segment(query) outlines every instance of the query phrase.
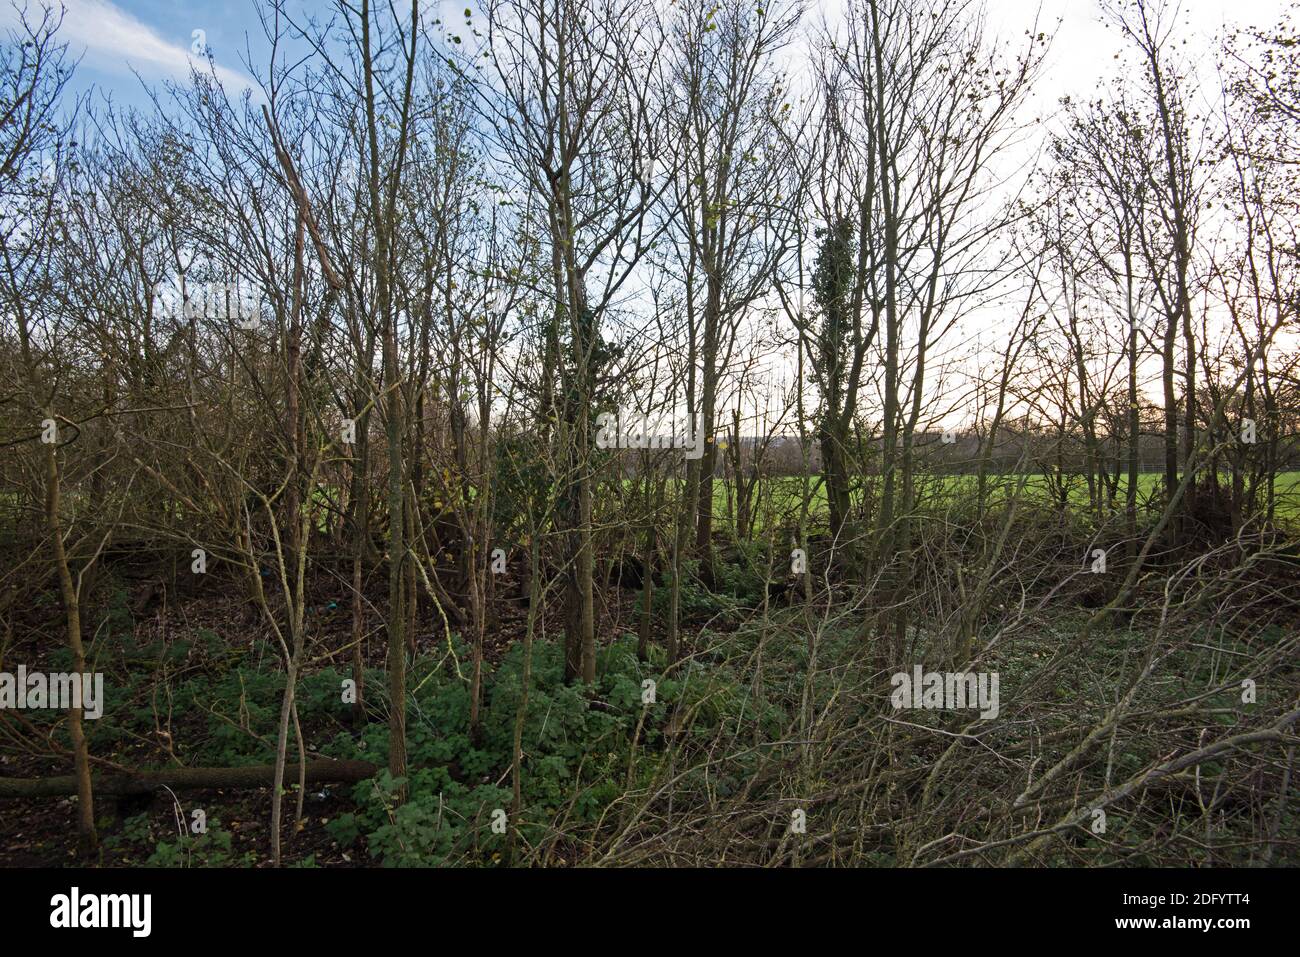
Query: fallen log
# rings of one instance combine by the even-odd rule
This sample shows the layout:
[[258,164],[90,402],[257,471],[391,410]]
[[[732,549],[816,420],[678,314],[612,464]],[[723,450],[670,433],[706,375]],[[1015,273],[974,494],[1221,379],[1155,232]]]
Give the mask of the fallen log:
[[[92,776],[92,789],[95,796],[123,796],[147,794],[157,790],[242,789],[269,787],[273,784],[274,764],[228,768],[179,768],[140,772],[132,774],[95,772]],[[306,784],[359,782],[377,774],[380,768],[368,761],[320,759],[306,763]],[[44,778],[0,778],[0,799],[63,796],[77,794],[76,778],[70,775]],[[299,779],[299,765],[290,763],[285,770],[285,781],[292,783]]]

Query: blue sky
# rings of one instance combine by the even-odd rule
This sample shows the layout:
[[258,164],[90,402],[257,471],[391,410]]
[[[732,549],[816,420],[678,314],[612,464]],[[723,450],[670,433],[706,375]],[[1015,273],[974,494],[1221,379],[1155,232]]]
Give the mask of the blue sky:
[[[256,14],[256,0],[16,0],[33,12],[44,3],[63,6],[65,13],[60,35],[72,56],[80,59],[72,89],[79,93],[94,88],[120,104],[145,105],[148,101],[143,85],[188,78],[191,64],[203,60],[193,52],[200,41],[210,50],[222,82],[232,94],[254,85],[245,64],[249,56],[262,69],[270,52]],[[288,0],[286,8],[298,21],[310,14],[327,19],[334,5],[326,0]],[[421,3],[427,16],[437,16],[443,8],[460,10],[478,4],[455,0]],[[12,0],[0,0],[0,28],[12,25],[17,19]]]
[[[81,92],[94,86],[121,104],[144,105],[147,99],[140,84],[187,78],[197,29],[211,51],[223,83],[233,93],[252,84],[244,63],[247,44],[259,66],[265,63],[267,48],[254,12],[256,0],[61,0],[66,12],[61,34],[73,55],[82,57],[73,88]],[[1101,28],[1097,0],[1042,0],[1041,26],[1056,32],[1051,68],[1039,93],[1048,104],[1063,93],[1087,94],[1106,67],[1117,45],[1113,32]],[[1184,23],[1192,33],[1193,46],[1210,44],[1232,22],[1274,23],[1287,0],[1183,0]],[[1005,35],[1013,36],[1029,26],[1041,0],[989,0],[991,26]],[[311,12],[325,16],[333,5],[327,0],[289,0],[288,9],[295,15]],[[448,14],[478,3],[461,0],[425,0],[426,15]],[[843,0],[810,0],[811,22],[823,14],[833,23]],[[12,0],[0,0],[0,27],[13,22]],[[17,0],[34,7],[43,0]]]
[[[185,78],[194,58],[195,29],[204,31],[202,37],[213,52],[221,79],[232,92],[252,84],[242,61],[246,35],[255,44],[256,57],[264,60],[265,46],[249,0],[60,0],[65,11],[60,37],[68,44],[70,56],[81,58],[72,88],[81,93],[93,86],[111,95],[116,102],[142,105],[146,99],[141,83],[156,84],[163,80]],[[0,22],[11,24],[16,14],[6,0],[0,11]],[[38,6],[37,0],[26,0],[30,10]]]

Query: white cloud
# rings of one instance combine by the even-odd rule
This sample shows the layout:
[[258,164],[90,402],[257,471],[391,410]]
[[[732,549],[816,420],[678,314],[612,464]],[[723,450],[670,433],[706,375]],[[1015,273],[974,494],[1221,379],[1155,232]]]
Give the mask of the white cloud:
[[[152,28],[108,0],[61,0],[65,12],[58,38],[68,44],[69,54],[75,57],[84,55],[84,63],[97,69],[111,72],[128,73],[133,70],[148,78],[166,77],[188,79],[192,65],[205,73],[209,68],[206,59],[193,55],[190,46],[173,43],[164,39]],[[216,76],[230,94],[235,95],[253,86],[251,79],[243,73],[217,63]],[[0,24],[11,25],[17,16],[7,2],[0,5]],[[39,19],[39,2],[29,3],[29,19]],[[56,9],[60,0],[52,0]]]

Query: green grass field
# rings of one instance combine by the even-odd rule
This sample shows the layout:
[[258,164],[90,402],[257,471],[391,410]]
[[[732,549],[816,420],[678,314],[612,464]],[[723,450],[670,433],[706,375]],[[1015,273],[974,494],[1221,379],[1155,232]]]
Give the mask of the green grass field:
[[[804,491],[804,480],[796,475],[762,479],[758,509],[760,529],[769,512],[778,520],[797,513]],[[917,492],[922,507],[940,507],[975,494],[976,475],[926,475],[918,481]],[[1007,498],[1023,480],[1025,495],[1044,504],[1053,492],[1047,478],[1040,473],[1025,475],[993,475],[988,478],[990,494],[994,501]],[[1300,518],[1300,471],[1291,471],[1278,474],[1274,484],[1277,518],[1289,520]],[[1162,475],[1154,471],[1139,474],[1138,502],[1140,510],[1157,501],[1162,485]],[[826,490],[820,476],[813,476],[809,481],[809,511],[812,516],[824,516],[827,511]],[[714,485],[714,508],[716,516],[725,517],[734,511],[734,489],[727,483],[716,481]],[[1089,494],[1086,481],[1080,475],[1068,479],[1069,500],[1074,507],[1084,509],[1089,507]],[[1123,508],[1127,482],[1120,480],[1115,507]],[[727,503],[730,495],[733,499],[730,510]]]

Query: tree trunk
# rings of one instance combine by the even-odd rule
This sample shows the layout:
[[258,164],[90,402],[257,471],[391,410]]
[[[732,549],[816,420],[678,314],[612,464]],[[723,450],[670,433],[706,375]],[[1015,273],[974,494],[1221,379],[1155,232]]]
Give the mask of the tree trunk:
[[[65,617],[67,638],[73,659],[73,671],[79,675],[86,673],[86,661],[81,632],[79,599],[67,559],[59,516],[60,482],[56,442],[46,443],[46,518],[51,539]],[[98,847],[87,739],[84,732],[82,707],[69,707],[68,712],[68,726],[74,755],[75,789],[78,799],[78,849],[84,857],[92,854]],[[52,408],[46,413],[51,420],[54,416]]]

